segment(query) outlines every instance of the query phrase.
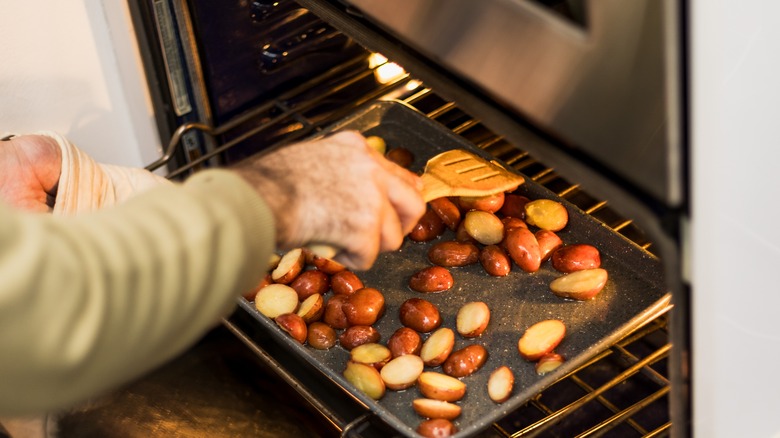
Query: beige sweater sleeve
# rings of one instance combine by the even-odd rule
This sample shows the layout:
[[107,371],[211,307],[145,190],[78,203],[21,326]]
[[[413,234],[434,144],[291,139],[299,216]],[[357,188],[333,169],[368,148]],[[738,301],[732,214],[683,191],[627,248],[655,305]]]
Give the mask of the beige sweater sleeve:
[[156,186],[122,204],[89,214],[66,217],[24,214],[0,205],[0,414],[28,414],[61,408],[112,388],[169,360],[197,340],[234,306],[238,295],[257,283],[274,248],[274,225],[270,211],[253,189],[235,174],[222,170],[206,170],[197,174],[182,185]]

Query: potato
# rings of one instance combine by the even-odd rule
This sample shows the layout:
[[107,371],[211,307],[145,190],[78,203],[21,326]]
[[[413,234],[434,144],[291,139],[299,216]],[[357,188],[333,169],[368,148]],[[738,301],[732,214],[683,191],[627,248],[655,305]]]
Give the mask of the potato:
[[339,343],[344,349],[349,351],[358,346],[369,343],[378,343],[380,339],[380,334],[373,326],[359,325],[353,325],[346,328],[339,336]]
[[453,286],[454,282],[452,275],[446,268],[439,266],[430,266],[419,271],[412,275],[409,281],[409,287],[413,290],[425,293],[448,291]]
[[487,305],[483,302],[469,302],[462,306],[458,311],[456,315],[456,329],[460,335],[466,338],[472,338],[480,336],[486,329],[490,320],[490,311]]
[[522,219],[515,217],[511,216],[507,216],[501,219],[503,226],[504,224],[504,229],[505,235],[509,231],[514,228],[528,228],[528,225]]
[[343,329],[348,327],[349,323],[343,310],[343,306],[348,297],[345,295],[332,295],[327,301],[325,305],[325,310],[322,319],[322,321],[336,329]]
[[426,333],[436,329],[440,326],[442,322],[439,310],[434,304],[426,300],[418,298],[409,298],[399,307],[399,320],[403,325],[421,333]]
[[503,205],[499,211],[503,216],[514,217],[524,220],[525,218],[525,205],[531,200],[525,196],[514,194],[506,194]]
[[314,266],[317,270],[321,271],[329,275],[332,275],[339,272],[348,269],[344,265],[330,258],[324,257],[314,254],[311,259],[310,264]]
[[565,207],[560,203],[556,201],[547,199],[539,199],[528,202],[525,206],[525,220],[528,224],[543,229],[554,231],[558,231],[564,228],[568,222],[568,213]]
[[394,390],[402,390],[410,387],[414,385],[422,372],[423,372],[424,366],[422,359],[418,356],[412,355],[402,355],[391,360],[381,369],[380,374],[387,388]]
[[255,298],[255,307],[260,313],[272,319],[282,314],[290,313],[294,313],[299,306],[298,296],[295,290],[288,286],[283,284],[272,284],[265,287],[258,292]]
[[364,287],[349,295],[343,305],[343,310],[349,325],[372,325],[381,317],[385,309],[385,300],[383,295],[379,290],[369,287]]
[[299,300],[302,301],[312,295],[317,294],[321,295],[327,293],[330,288],[330,277],[325,273],[319,270],[314,269],[301,272],[289,285],[298,293]]
[[379,370],[392,359],[392,354],[389,348],[379,343],[366,343],[354,347],[350,351],[350,359],[355,362],[362,363],[374,366],[378,370]]
[[479,249],[475,244],[470,242],[448,241],[444,241],[432,245],[427,253],[429,261],[436,265],[444,267],[461,267],[476,263],[479,259]]
[[479,243],[471,236],[468,233],[462,220],[455,232],[455,241],[459,242],[475,244]]
[[420,423],[416,431],[423,437],[428,438],[444,438],[449,437],[457,433],[458,429],[451,421],[441,418],[432,419],[426,420]]
[[602,268],[596,268],[594,269],[587,269],[573,272],[554,279],[550,284],[551,291],[556,295],[565,298],[583,301],[593,299],[606,285],[608,278],[608,274],[606,270]]
[[505,251],[497,245],[489,245],[482,248],[480,252],[479,261],[485,271],[492,276],[502,277],[508,275],[511,270],[511,260]]
[[569,273],[585,269],[590,269],[599,268],[601,264],[600,253],[596,247],[588,244],[572,244],[561,247],[552,254],[551,262],[554,269],[564,273]]
[[463,219],[464,227],[467,233],[471,236],[478,242],[484,245],[490,245],[497,244],[503,240],[504,236],[504,225],[500,219],[494,214],[486,211],[472,210],[467,213]]
[[388,160],[394,163],[403,168],[407,169],[413,164],[414,160],[414,155],[409,149],[402,147],[397,147],[389,150],[385,155]]
[[280,260],[278,265],[271,273],[272,278],[276,283],[285,284],[291,283],[302,271],[305,265],[305,256],[302,248],[295,248],[284,254]]
[[308,326],[307,341],[308,345],[315,349],[326,350],[334,346],[337,341],[337,335],[334,329],[330,326],[322,322],[313,322]]
[[325,311],[325,301],[323,296],[319,294],[314,294],[305,299],[300,305],[296,313],[303,318],[303,320],[307,323],[320,320]]
[[450,420],[457,418],[461,414],[462,408],[456,404],[444,401],[425,398],[421,398],[413,400],[413,408],[420,416],[433,419],[440,418]]
[[308,330],[306,322],[298,315],[294,313],[287,313],[277,316],[274,320],[279,327],[290,335],[295,340],[302,344],[306,342],[308,333],[307,332]]
[[488,379],[487,389],[489,397],[496,403],[503,403],[510,397],[514,384],[514,375],[510,368],[506,366],[501,366],[492,372]]
[[373,135],[366,137],[366,142],[368,145],[370,147],[380,154],[385,155],[387,148],[385,140],[381,137]]
[[546,354],[554,350],[560,343],[563,339],[566,333],[566,327],[562,321],[553,319],[539,322],[533,325],[526,330],[518,342],[518,351],[523,358],[529,361],[536,361]]
[[270,272],[264,276],[254,288],[248,291],[241,295],[248,301],[254,301],[258,291],[264,287],[273,283]]
[[343,375],[347,381],[356,387],[357,389],[373,399],[378,400],[382,398],[386,392],[386,388],[379,372],[373,366],[351,361],[348,361],[345,369]]
[[459,206],[465,211],[475,210],[493,213],[498,212],[505,202],[505,192],[500,192],[492,195],[471,197],[473,196],[462,196],[458,198]]
[[552,352],[550,352],[541,357],[538,361],[535,367],[537,374],[542,375],[553,371],[562,365],[565,361],[563,357],[559,354]]
[[387,341],[387,346],[391,352],[392,356],[396,357],[408,354],[419,355],[422,344],[422,340],[418,332],[408,327],[401,327],[395,331]]
[[507,233],[503,243],[504,248],[506,249],[510,257],[523,271],[531,273],[538,271],[541,265],[541,254],[538,242],[532,232],[525,228],[514,228]]
[[448,375],[455,377],[464,377],[472,374],[482,368],[488,357],[488,352],[482,345],[474,344],[453,352],[449,356],[442,366],[442,370]]
[[420,352],[420,356],[426,366],[438,366],[445,362],[451,353],[454,347],[454,343],[455,339],[453,330],[446,327],[441,327],[429,336],[427,340],[423,344]]
[[544,262],[550,258],[557,249],[563,246],[563,241],[555,232],[547,230],[540,230],[533,234],[536,238],[539,246],[541,261]]
[[444,401],[453,402],[460,400],[466,394],[466,384],[458,379],[444,374],[432,371],[425,371],[418,377],[418,387],[422,395],[427,398]]
[[419,219],[408,236],[410,240],[417,242],[427,242],[436,238],[442,234],[446,228],[444,223],[441,219],[432,209],[428,208],[421,218]]
[[360,279],[355,273],[349,270],[343,270],[332,275],[330,279],[330,286],[335,294],[350,295],[355,292],[355,291],[364,287],[364,283]]
[[455,231],[460,223],[462,217],[461,212],[457,205],[448,198],[444,197],[430,201],[429,204],[430,208],[439,216],[442,221],[450,230]]

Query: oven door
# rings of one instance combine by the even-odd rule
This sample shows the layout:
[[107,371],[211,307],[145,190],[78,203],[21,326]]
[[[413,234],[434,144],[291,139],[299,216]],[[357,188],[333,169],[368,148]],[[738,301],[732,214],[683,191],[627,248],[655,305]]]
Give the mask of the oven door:
[[360,14],[420,53],[495,99],[497,103],[556,137],[561,147],[572,153],[585,155],[626,181],[668,205],[677,205],[681,202],[678,83],[677,61],[678,7],[668,0],[482,0],[400,0],[389,2],[366,0],[345,0]]

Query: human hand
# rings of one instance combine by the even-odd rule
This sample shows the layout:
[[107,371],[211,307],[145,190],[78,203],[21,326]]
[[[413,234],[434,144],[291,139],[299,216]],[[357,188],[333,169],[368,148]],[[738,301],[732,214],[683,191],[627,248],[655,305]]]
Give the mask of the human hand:
[[277,246],[283,250],[314,243],[331,245],[342,251],[335,259],[354,269],[368,269],[374,262],[379,252],[397,249],[425,211],[426,207],[421,195],[422,182],[418,176],[392,163],[368,146],[363,136],[355,132],[342,132],[318,140],[290,145],[252,158],[237,165],[235,169],[256,188],[274,213],[277,230]]
[[0,141],[0,200],[12,206],[30,211],[43,212],[51,211],[56,195],[61,169],[62,158],[60,148],[56,141],[46,136],[36,135],[25,135],[11,138],[7,141]]

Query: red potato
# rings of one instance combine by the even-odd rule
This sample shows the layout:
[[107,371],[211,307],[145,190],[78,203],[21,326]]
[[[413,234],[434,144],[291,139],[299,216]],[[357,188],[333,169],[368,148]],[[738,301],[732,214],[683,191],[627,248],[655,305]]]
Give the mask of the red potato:
[[504,225],[500,219],[494,214],[490,212],[477,210],[473,210],[466,213],[463,221],[466,232],[478,242],[484,245],[490,245],[497,244],[503,240],[504,236]]
[[403,355],[395,358],[391,360],[380,370],[380,374],[387,388],[393,390],[402,390],[410,387],[414,385],[424,369],[424,365],[422,360],[419,356],[411,355]]
[[474,344],[453,352],[448,357],[441,367],[444,373],[453,377],[463,377],[468,376],[481,369],[487,360],[488,356],[488,352],[482,345]]
[[321,295],[327,293],[330,288],[330,277],[325,273],[319,270],[313,269],[301,272],[289,285],[298,293],[299,300],[302,301],[312,295],[317,294]]
[[537,240],[540,250],[541,263],[549,259],[555,251],[563,246],[563,241],[555,232],[547,230],[541,230],[541,229],[534,233]]
[[463,221],[462,220],[455,232],[455,241],[474,244],[478,243],[472,236],[468,234]]
[[274,283],[265,287],[258,292],[255,298],[255,308],[262,314],[273,319],[280,315],[288,313],[294,313],[298,307],[299,303],[296,291],[287,285]]
[[427,253],[429,261],[437,266],[448,267],[460,267],[470,265],[478,262],[479,258],[479,249],[473,242],[444,241],[432,245]]
[[354,385],[357,389],[373,399],[378,400],[382,398],[386,392],[386,388],[379,372],[373,366],[351,361],[348,361],[345,369],[343,375],[347,381]]
[[302,344],[306,342],[308,333],[307,323],[298,315],[294,313],[288,313],[277,316],[274,320],[279,327],[290,335],[295,340]]
[[399,307],[399,320],[403,325],[421,333],[426,333],[436,329],[440,326],[442,322],[439,310],[434,304],[426,300],[418,298],[409,298]]
[[346,350],[351,350],[361,345],[369,343],[378,343],[380,339],[380,333],[373,326],[357,325],[353,325],[346,328],[339,336],[339,344]]
[[408,354],[415,355],[419,355],[422,344],[422,340],[418,332],[408,327],[401,327],[395,331],[387,341],[387,346],[391,352],[392,356],[396,357]]
[[396,147],[388,150],[385,156],[389,161],[393,162],[403,168],[407,169],[413,164],[414,160],[414,155],[409,149],[402,147]]
[[583,301],[593,299],[602,291],[606,284],[608,279],[608,272],[602,268],[597,268],[593,269],[587,269],[573,272],[554,279],[550,284],[550,290],[559,297]]
[[419,390],[424,397],[432,399],[453,402],[460,400],[466,394],[466,384],[458,379],[441,373],[430,371],[424,371],[419,377],[417,382]]
[[257,285],[251,290],[247,292],[242,295],[247,301],[254,301],[255,298],[260,289],[264,287],[273,283],[270,273],[263,277]]
[[572,244],[561,247],[552,254],[551,262],[553,267],[560,272],[569,273],[581,270],[599,268],[601,264],[600,251],[595,247],[588,244]]
[[289,251],[282,256],[276,268],[271,273],[272,278],[276,283],[285,284],[291,283],[302,271],[305,265],[305,255],[302,248],[296,248]]
[[456,314],[456,329],[460,335],[466,338],[472,338],[479,337],[486,329],[490,320],[490,311],[486,303],[482,302],[469,302],[461,307]]
[[491,276],[502,277],[508,275],[511,270],[511,260],[505,251],[499,245],[489,245],[482,248],[479,258],[480,263],[485,271]]
[[476,210],[494,213],[500,210],[504,204],[505,200],[505,192],[500,192],[495,194],[491,195],[473,197],[469,196],[462,196],[458,198],[460,207],[465,211]]
[[505,216],[514,217],[524,220],[525,218],[525,205],[531,200],[525,196],[514,194],[506,194],[502,208],[498,212]]
[[417,433],[426,438],[445,438],[456,434],[458,431],[457,427],[449,420],[441,418],[436,418],[423,421],[418,426]]
[[424,214],[415,225],[408,236],[410,240],[417,242],[427,242],[432,240],[443,234],[446,227],[444,223],[438,215],[429,207]]
[[385,309],[385,300],[383,295],[379,290],[369,287],[364,287],[349,295],[343,305],[343,310],[349,325],[364,325],[369,326],[375,323],[382,315]]
[[307,332],[307,344],[313,348],[321,350],[326,350],[334,346],[337,341],[337,335],[334,329],[330,326],[322,322],[314,322],[309,324]]
[[319,294],[310,295],[310,296],[300,303],[300,305],[296,313],[303,318],[306,323],[309,323],[320,320],[325,311],[325,301],[323,296]]
[[348,297],[345,295],[333,295],[327,300],[324,313],[322,319],[322,321],[336,329],[344,329],[348,327],[349,323],[343,310],[343,306]]
[[523,271],[531,273],[538,271],[541,265],[541,253],[538,242],[532,232],[525,228],[514,228],[507,233],[503,243],[504,248],[506,249],[510,257]]
[[565,227],[568,222],[568,213],[565,207],[559,202],[547,199],[539,199],[528,202],[525,206],[525,221],[529,224],[539,228],[557,232]]
[[379,370],[392,359],[391,351],[384,345],[377,343],[367,343],[356,346],[350,350],[350,359],[355,362],[362,363],[374,366],[378,370]]
[[457,205],[447,197],[435,199],[429,202],[429,205],[434,212],[439,216],[442,221],[450,230],[455,231],[460,223],[461,221],[461,212]]
[[546,354],[552,352],[560,343],[563,339],[566,333],[566,327],[562,321],[552,319],[539,322],[533,325],[526,330],[518,342],[518,351],[523,358],[529,361],[536,361]]
[[563,357],[559,354],[552,352],[550,352],[541,357],[538,361],[535,367],[537,374],[542,375],[553,371],[562,365],[565,361]]
[[512,229],[520,227],[521,228],[528,228],[528,225],[522,219],[515,217],[511,216],[507,216],[501,219],[504,227],[505,234]]
[[441,327],[429,336],[427,340],[423,344],[419,355],[425,364],[432,367],[440,365],[445,362],[451,353],[454,347],[454,343],[455,339],[453,330],[446,327]]
[[313,265],[316,258],[320,258],[333,259],[339,251],[336,248],[330,245],[318,244],[311,244],[302,248],[304,255],[306,264]]
[[449,420],[453,420],[461,414],[462,408],[456,404],[444,401],[425,398],[421,398],[413,400],[413,408],[417,414],[423,417],[434,419],[439,418]]
[[318,270],[323,272],[329,275],[332,275],[347,269],[344,265],[336,261],[329,258],[320,256],[315,254],[312,257],[310,264],[314,266]]
[[350,295],[355,292],[355,291],[364,287],[364,283],[360,279],[355,273],[349,270],[343,270],[332,275],[330,279],[330,286],[335,294]]
[[454,283],[454,280],[451,273],[446,268],[439,266],[430,266],[419,271],[412,275],[409,281],[409,287],[413,290],[418,292],[427,293],[441,292],[451,289]]
[[506,366],[501,366],[492,372],[489,377],[487,386],[488,394],[492,401],[498,403],[502,403],[509,399],[514,386],[514,375],[510,368]]

